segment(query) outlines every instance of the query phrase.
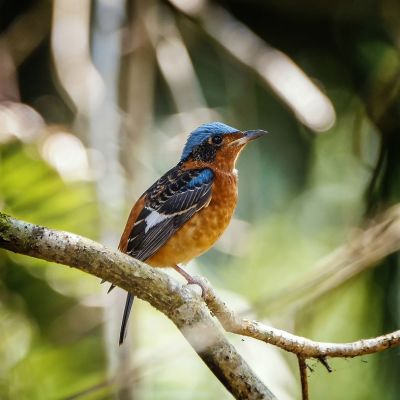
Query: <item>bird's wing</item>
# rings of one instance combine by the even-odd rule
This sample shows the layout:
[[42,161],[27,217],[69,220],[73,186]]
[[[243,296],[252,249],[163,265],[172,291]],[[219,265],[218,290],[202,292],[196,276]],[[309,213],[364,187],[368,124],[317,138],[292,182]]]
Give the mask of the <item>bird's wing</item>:
[[134,222],[127,241],[126,253],[140,260],[146,260],[156,253],[176,231],[198,211],[209,203],[212,193],[212,186],[214,175],[211,169],[182,170],[176,167],[158,180],[144,195],[144,206]]

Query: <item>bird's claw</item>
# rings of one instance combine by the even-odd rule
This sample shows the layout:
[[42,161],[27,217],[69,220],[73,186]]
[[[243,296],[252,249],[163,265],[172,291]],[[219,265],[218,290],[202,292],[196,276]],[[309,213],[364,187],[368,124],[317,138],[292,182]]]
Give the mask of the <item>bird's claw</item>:
[[184,270],[177,265],[174,265],[173,268],[186,279],[188,285],[192,285],[194,284],[200,286],[202,292],[201,296],[204,300],[208,291],[207,285],[205,279],[201,277],[193,277]]
[[191,278],[187,279],[187,285],[197,285],[201,288],[202,294],[201,292],[201,297],[204,299],[206,296],[208,289],[201,277],[189,277]]

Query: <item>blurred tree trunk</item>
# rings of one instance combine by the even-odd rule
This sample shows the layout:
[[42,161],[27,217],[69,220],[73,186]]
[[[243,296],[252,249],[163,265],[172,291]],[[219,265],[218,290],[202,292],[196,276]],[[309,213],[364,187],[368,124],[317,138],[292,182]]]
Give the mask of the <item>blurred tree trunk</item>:
[[[101,220],[101,241],[111,247],[116,248],[118,244],[122,228],[125,182],[119,156],[121,121],[118,105],[120,58],[122,41],[121,34],[125,12],[125,1],[104,2],[96,0],[93,4],[92,15],[92,27],[91,50],[93,63],[99,73],[102,80],[102,90],[93,93],[91,97],[89,124],[90,146],[101,154],[104,165],[104,171],[96,183]],[[125,385],[126,374],[132,369],[132,363],[129,342],[117,352],[115,347],[122,315],[123,306],[125,301],[123,293],[117,291],[117,296],[107,296],[104,318],[104,323],[106,346],[109,361],[108,366],[110,378],[116,377],[116,385],[115,389],[117,397],[123,400],[133,398],[133,393],[130,388]]]
[[[153,29],[157,29],[157,25],[154,20],[157,16],[157,3],[153,0],[135,0],[127,3],[127,23],[124,29],[120,81],[120,102],[124,115],[123,126],[121,131],[120,142],[121,161],[127,180],[126,190],[127,204],[132,203],[140,195],[137,182],[142,178],[136,172],[144,169],[137,155],[144,153],[139,149],[146,145],[146,133],[151,129],[153,120],[153,97],[155,74],[155,56],[148,30],[148,25]],[[149,21],[154,22],[149,25]]]

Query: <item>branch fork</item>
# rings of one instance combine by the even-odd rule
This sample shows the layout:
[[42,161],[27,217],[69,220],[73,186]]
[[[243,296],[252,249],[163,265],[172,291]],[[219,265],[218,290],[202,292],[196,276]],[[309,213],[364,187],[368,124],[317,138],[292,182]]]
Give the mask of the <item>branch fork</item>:
[[246,362],[226,338],[224,331],[251,337],[276,346],[297,356],[299,366],[303,400],[308,400],[307,359],[314,358],[321,362],[330,373],[332,370],[327,360],[334,357],[353,357],[382,351],[400,345],[400,330],[374,338],[344,344],[318,342],[268,326],[260,322],[242,318],[227,306],[220,298],[205,278],[195,277],[206,290],[202,293],[204,300],[187,287],[181,285],[166,274],[118,251],[111,250],[93,241],[70,233],[53,230],[15,219],[0,212],[0,247],[14,252],[74,267],[108,281],[134,294],[148,302],[172,320],[207,366],[234,397],[238,399],[258,399],[275,400],[276,398],[266,385],[257,377]]

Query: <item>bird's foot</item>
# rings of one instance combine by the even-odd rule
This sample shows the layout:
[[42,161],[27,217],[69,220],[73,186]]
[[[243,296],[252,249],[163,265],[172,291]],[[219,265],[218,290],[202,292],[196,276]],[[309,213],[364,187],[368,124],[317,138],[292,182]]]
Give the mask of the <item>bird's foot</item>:
[[208,289],[204,282],[205,281],[202,281],[201,277],[192,277],[189,279],[187,279],[187,284],[190,285],[198,285],[201,289],[201,296],[204,300],[206,297],[207,291]]
[[173,268],[186,279],[188,285],[198,285],[201,289],[202,291],[202,295],[201,293],[202,298],[205,298],[208,290],[207,286],[205,282],[204,278],[198,277],[193,277],[184,270],[177,265],[176,264]]

